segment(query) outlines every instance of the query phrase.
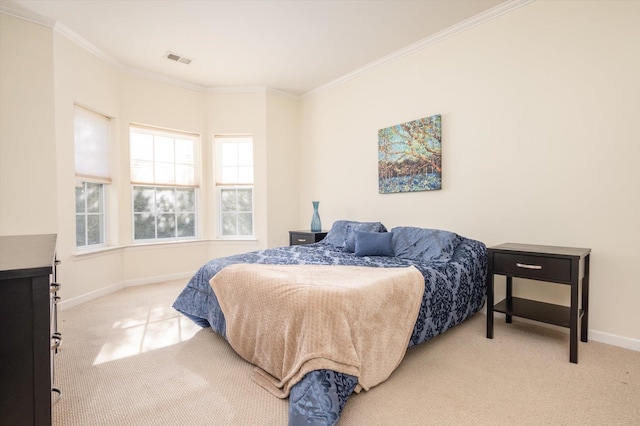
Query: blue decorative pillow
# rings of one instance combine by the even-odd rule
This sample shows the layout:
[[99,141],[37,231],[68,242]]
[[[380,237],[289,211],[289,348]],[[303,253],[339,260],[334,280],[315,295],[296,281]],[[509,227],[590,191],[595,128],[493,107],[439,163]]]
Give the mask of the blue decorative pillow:
[[377,232],[355,231],[355,256],[394,256],[394,253],[392,245],[392,238],[393,234],[389,232]]
[[462,239],[459,235],[452,232],[441,230],[412,227],[397,227],[392,229],[393,238],[392,243],[393,249],[395,256],[424,263],[436,261],[441,262],[445,262],[451,259],[456,246],[460,243]]
[[323,241],[325,244],[329,244],[339,248],[345,248],[346,251],[350,252],[354,252],[355,248],[355,231],[380,232],[386,232],[387,230],[381,222],[363,222],[343,220],[339,220],[334,222],[330,230]]

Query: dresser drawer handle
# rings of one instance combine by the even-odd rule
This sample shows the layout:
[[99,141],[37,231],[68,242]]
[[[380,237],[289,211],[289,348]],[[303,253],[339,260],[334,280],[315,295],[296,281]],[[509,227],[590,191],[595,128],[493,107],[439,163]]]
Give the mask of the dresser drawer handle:
[[516,263],[516,266],[520,268],[536,270],[541,270],[543,266],[539,265],[535,265],[519,263]]
[[300,242],[306,242],[306,239],[301,239],[299,237],[297,241]]

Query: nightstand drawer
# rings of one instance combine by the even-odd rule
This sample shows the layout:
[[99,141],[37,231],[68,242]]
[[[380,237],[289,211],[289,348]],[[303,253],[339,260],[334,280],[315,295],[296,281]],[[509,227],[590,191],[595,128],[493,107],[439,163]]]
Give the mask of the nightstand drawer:
[[318,242],[322,240],[327,234],[327,232],[319,231],[320,232],[306,231],[289,231],[290,241],[290,245],[297,245],[310,244]]
[[502,274],[517,277],[541,280],[550,280],[570,284],[571,282],[571,260],[564,258],[559,258],[536,256],[530,256],[518,254],[500,253],[493,253],[493,273],[498,274]]
[[292,246],[293,245],[303,244],[307,244],[314,243],[315,238],[313,234],[293,233],[291,233],[290,237]]

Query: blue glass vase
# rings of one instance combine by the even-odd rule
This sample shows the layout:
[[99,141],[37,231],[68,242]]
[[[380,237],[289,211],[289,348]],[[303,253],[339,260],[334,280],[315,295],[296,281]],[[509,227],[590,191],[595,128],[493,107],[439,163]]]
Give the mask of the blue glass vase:
[[313,214],[310,229],[313,232],[320,232],[322,227],[320,217],[318,211],[319,201],[312,201],[313,207]]

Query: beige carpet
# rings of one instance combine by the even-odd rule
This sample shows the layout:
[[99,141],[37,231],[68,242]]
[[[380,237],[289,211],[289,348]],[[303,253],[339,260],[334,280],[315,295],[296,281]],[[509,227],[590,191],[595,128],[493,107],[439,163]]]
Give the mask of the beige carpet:
[[[400,366],[387,381],[367,392],[352,396],[347,403],[339,426],[382,425],[640,425],[640,353],[595,342],[579,343],[579,365],[568,363],[568,335],[561,331],[523,323],[506,324],[498,319],[493,340],[485,339],[485,315],[477,315],[431,341],[409,350]],[[59,328],[63,335],[63,344],[56,358],[56,385],[62,389],[62,395],[53,404],[53,425],[287,425],[288,400],[279,400],[250,380],[251,366],[236,356],[225,341],[208,329],[200,329],[174,311],[170,305],[185,284],[181,282],[132,287],[59,313]]]

